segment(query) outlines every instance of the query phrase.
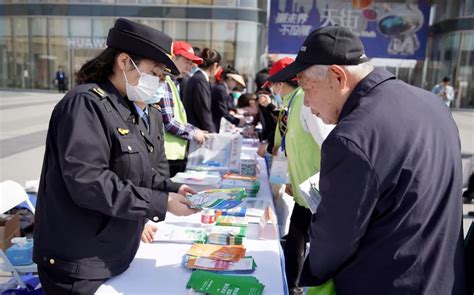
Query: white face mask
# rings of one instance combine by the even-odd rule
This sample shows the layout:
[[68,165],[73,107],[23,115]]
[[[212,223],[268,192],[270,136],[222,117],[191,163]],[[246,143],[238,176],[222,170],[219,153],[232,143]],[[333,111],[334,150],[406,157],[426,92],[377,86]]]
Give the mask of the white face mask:
[[160,80],[160,84],[158,89],[153,96],[144,101],[147,104],[156,104],[160,102],[162,98],[166,95],[168,95],[168,93],[166,85],[168,83],[164,82],[161,82]]
[[125,77],[126,83],[126,91],[128,99],[132,101],[141,102],[145,102],[151,98],[157,91],[160,87],[162,83],[161,83],[159,78],[149,74],[142,73],[131,59],[130,59],[132,63],[140,75],[138,83],[136,86],[129,84],[125,72],[123,72]]

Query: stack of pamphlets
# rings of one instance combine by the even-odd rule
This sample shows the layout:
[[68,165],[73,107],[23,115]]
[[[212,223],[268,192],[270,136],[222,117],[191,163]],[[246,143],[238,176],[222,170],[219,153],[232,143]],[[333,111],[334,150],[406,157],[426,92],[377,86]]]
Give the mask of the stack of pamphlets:
[[246,249],[242,246],[226,246],[207,244],[194,244],[191,248],[186,254],[190,256],[202,257],[216,260],[229,261],[237,262],[238,261],[245,256]]
[[234,173],[226,173],[225,175],[224,173],[223,179],[243,180],[254,180],[254,181],[258,179],[257,176],[246,176]]
[[191,288],[195,291],[212,295],[232,294],[233,295],[259,295],[263,294],[264,286],[259,280],[252,276],[246,276],[226,275],[200,270],[195,270],[192,274],[187,284],[187,288]]
[[236,207],[241,204],[243,199],[246,198],[245,189],[241,188],[234,188],[230,189],[216,189],[204,191],[194,195],[187,196],[191,203],[192,203],[191,208],[202,209],[202,208],[217,209],[219,210],[224,209],[228,209]]
[[178,226],[164,223],[159,225],[156,233],[154,237],[154,241],[160,242],[183,243],[187,243],[191,244],[198,243],[205,243],[207,239],[207,235],[206,230],[202,228],[188,227]]
[[220,188],[220,184],[222,179],[219,172],[206,171],[202,171],[186,170],[188,171],[178,173],[171,179],[177,183],[181,183],[186,184],[198,191],[202,191],[204,190]]
[[233,188],[235,187],[244,188],[246,193],[248,197],[256,197],[257,194],[260,188],[260,181],[258,180],[250,180],[232,179],[228,179],[224,178],[221,183],[221,187],[224,188]]
[[236,262],[225,261],[215,260],[207,258],[198,257],[185,255],[183,261],[184,266],[190,269],[200,269],[205,270],[222,272],[243,273],[250,273],[254,271],[257,266],[252,256],[248,256],[244,257]]
[[216,221],[216,225],[219,226],[228,226],[243,227],[247,228],[248,224],[248,219],[245,215],[245,217],[233,216],[219,216]]
[[227,226],[213,226],[208,234],[208,238],[207,242],[211,244],[228,245],[242,245],[243,241],[247,234],[247,227]]

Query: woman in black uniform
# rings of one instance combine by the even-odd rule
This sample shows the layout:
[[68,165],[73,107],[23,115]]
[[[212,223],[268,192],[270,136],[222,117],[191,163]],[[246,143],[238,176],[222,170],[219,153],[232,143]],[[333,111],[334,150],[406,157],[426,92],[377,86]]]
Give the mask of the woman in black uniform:
[[188,215],[194,213],[184,195],[193,192],[189,187],[171,182],[168,178],[169,172],[164,153],[162,119],[160,111],[148,105],[157,101],[155,95],[165,84],[157,77],[164,72],[179,74],[171,58],[171,38],[165,34],[146,26],[120,18],[109,32],[106,49],[98,56],[85,64],[78,73],[78,79],[82,84],[71,90],[56,106],[50,119],[36,211],[34,241],[34,260],[38,265],[39,276],[46,294],[93,294],[105,280],[126,270],[133,259],[139,246],[140,237],[146,218],[156,222],[164,220],[167,211],[177,215]]

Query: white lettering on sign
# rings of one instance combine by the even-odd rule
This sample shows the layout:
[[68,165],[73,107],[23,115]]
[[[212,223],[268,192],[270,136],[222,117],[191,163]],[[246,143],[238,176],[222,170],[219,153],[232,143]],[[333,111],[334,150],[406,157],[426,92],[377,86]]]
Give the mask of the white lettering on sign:
[[73,48],[78,48],[82,49],[87,48],[105,48],[106,46],[106,38],[68,38],[67,41],[68,47]]
[[287,36],[304,37],[308,36],[313,26],[309,25],[288,25],[284,24],[283,26],[282,24],[279,30],[282,35],[283,36]]

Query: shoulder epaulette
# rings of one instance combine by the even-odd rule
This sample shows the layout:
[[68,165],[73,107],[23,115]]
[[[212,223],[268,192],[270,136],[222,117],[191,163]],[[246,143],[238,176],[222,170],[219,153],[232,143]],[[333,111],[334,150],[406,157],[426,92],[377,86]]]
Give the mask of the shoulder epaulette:
[[103,99],[107,97],[107,94],[102,88],[98,87],[93,87],[89,89],[89,91],[95,94],[101,99]]

